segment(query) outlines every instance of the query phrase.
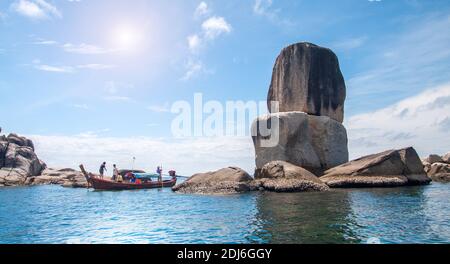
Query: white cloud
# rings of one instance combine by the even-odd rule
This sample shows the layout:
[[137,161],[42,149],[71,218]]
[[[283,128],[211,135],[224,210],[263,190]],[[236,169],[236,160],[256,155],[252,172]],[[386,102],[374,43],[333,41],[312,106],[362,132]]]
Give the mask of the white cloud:
[[39,40],[38,40],[34,42],[33,43],[33,44],[38,45],[46,45],[50,46],[57,45],[58,43],[57,41],[49,40],[45,40],[41,39]]
[[70,43],[67,43],[61,46],[67,52],[72,53],[89,55],[90,54],[105,54],[109,53],[114,52],[117,50],[107,49],[95,45],[87,44],[83,43],[78,45]]
[[259,15],[264,15],[268,13],[268,9],[272,6],[273,2],[272,0],[255,0],[253,7],[253,12]]
[[199,60],[195,61],[193,60],[189,60],[185,67],[186,67],[186,71],[183,77],[182,76],[182,80],[186,81],[196,76],[205,71],[205,69],[203,63]]
[[[225,18],[218,16],[212,16],[203,21],[201,25],[201,31],[197,33],[188,36],[187,39],[188,48],[190,52],[193,56],[189,59],[185,67],[186,69],[184,76],[181,79],[186,81],[202,73],[208,73],[213,71],[207,70],[201,60],[194,57],[198,57],[200,48],[207,45],[210,41],[211,42],[223,34],[230,33],[232,30],[232,26],[227,22]],[[202,2],[197,8],[194,15],[199,12],[205,15],[210,13],[206,3]]]
[[207,38],[214,39],[224,33],[230,33],[232,29],[231,25],[222,17],[212,16],[214,17],[209,18],[203,22],[202,27],[204,34]]
[[381,109],[368,113],[352,116],[345,124],[348,130],[349,140],[349,147],[352,158],[389,149],[413,146],[423,156],[433,153],[443,154],[450,151],[450,83],[433,88],[427,89],[423,92]]
[[350,38],[342,40],[341,40],[332,44],[332,47],[339,50],[351,50],[360,47],[366,42],[368,38],[364,36],[360,37]]
[[81,109],[86,110],[90,109],[89,108],[89,106],[85,104],[73,104],[72,107]]
[[53,5],[49,3],[44,0],[19,0],[12,3],[11,7],[17,12],[22,15],[34,19],[44,19],[54,17],[61,18],[62,16],[61,12]]
[[112,95],[114,96],[105,96],[103,99],[107,101],[113,101],[126,102],[130,102],[133,100],[129,97],[125,96]]
[[210,12],[208,5],[206,3],[202,1],[197,7],[194,14],[194,17],[198,18],[209,14]]
[[78,168],[78,164],[84,164],[89,171],[96,172],[100,163],[106,161],[109,165],[116,163],[121,168],[130,168],[132,164],[132,157],[136,157],[136,167],[149,171],[153,171],[157,165],[162,164],[166,172],[170,169],[176,169],[180,175],[190,176],[195,173],[208,171],[230,166],[240,166],[252,175],[254,167],[254,152],[251,137],[191,138],[180,139],[168,138],[164,139],[144,137],[119,138],[113,137],[99,137],[97,132],[90,132],[74,136],[50,136],[34,135],[28,136],[34,141],[37,154],[51,167],[65,167]]
[[266,18],[273,23],[276,24],[284,26],[292,26],[293,24],[291,21],[285,18],[280,18],[279,14],[281,10],[282,9],[274,9],[272,6],[274,1],[270,0],[255,0],[254,4],[253,5],[253,13],[259,16],[265,17]]
[[43,71],[59,73],[73,73],[74,71],[73,67],[67,66],[53,66],[42,64],[36,64],[34,67],[39,70]]
[[188,35],[187,41],[188,39],[188,46],[191,52],[196,52],[198,50],[202,43],[202,39],[196,34],[193,35],[189,36]]
[[74,73],[78,70],[76,69],[98,70],[104,70],[113,68],[117,67],[115,65],[101,64],[87,64],[72,66],[55,66],[43,64],[40,63],[42,62],[38,59],[34,59],[33,64],[34,68],[43,71],[61,73]]
[[78,65],[77,68],[82,69],[100,70],[111,69],[116,67],[115,65],[103,64],[85,64],[83,65]]

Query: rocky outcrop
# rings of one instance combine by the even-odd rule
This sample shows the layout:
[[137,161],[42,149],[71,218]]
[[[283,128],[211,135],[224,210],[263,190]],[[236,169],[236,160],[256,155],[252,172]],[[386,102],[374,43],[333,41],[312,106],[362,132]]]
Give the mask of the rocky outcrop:
[[44,170],[40,176],[32,177],[28,177],[26,184],[29,185],[46,185],[50,184],[61,185],[64,187],[79,188],[87,188],[88,184],[83,174],[79,171],[74,170],[69,168],[63,169],[54,169],[51,168]]
[[443,162],[443,161],[442,157],[436,154],[430,154],[427,158],[423,159],[425,160],[423,161],[431,164],[439,162]]
[[386,187],[408,185],[418,185],[427,184],[432,180],[426,175],[416,151],[411,147],[398,150],[390,150],[380,153],[366,156],[349,162],[326,171],[324,176],[319,178],[330,187]]
[[[344,104],[346,96],[346,88],[337,57],[331,50],[309,43],[297,43],[283,49],[276,60],[267,99],[270,114],[256,118],[252,128],[252,134],[256,155],[255,159],[257,170],[261,170],[264,165],[272,161],[285,161],[308,170],[317,175],[322,175],[324,171],[348,161],[348,143],[346,129],[342,124],[344,116]],[[272,105],[273,101],[278,102],[278,109]]]
[[253,179],[248,173],[241,169],[236,167],[227,167],[229,168],[224,168],[217,171],[204,173],[199,173],[192,176],[184,182],[173,187],[172,190],[176,192],[183,193],[210,194],[225,194],[245,192],[250,190],[250,183]]
[[428,157],[422,160],[422,164],[424,168],[424,169],[428,175],[433,181],[444,182],[449,182],[450,180],[450,152],[441,156],[434,154],[429,155]]
[[[273,113],[269,115],[259,117],[253,124],[253,131],[259,132],[253,138],[256,157],[256,166],[259,170],[266,164],[272,161],[286,161],[306,169],[320,176],[323,171],[344,163],[348,161],[347,135],[346,130],[342,124],[326,116],[314,116],[301,112],[284,112],[282,113]],[[278,124],[278,129],[271,129],[271,134],[269,137],[261,135],[259,127],[264,126],[269,122],[273,124],[275,119]],[[276,145],[268,147],[263,144],[272,139],[278,139]]]
[[272,161],[263,166],[255,176],[255,180],[252,184],[256,189],[279,192],[292,192],[315,191],[325,191],[329,190],[328,186],[321,181],[320,179],[310,172],[300,167],[284,161]]
[[445,163],[450,164],[450,152],[447,153],[442,156],[442,161]]
[[449,182],[450,180],[450,164],[438,162],[436,163],[431,164],[428,174],[432,179],[432,180],[440,182]]
[[34,146],[32,141],[24,137],[21,137],[15,134],[11,134],[7,137],[3,136],[0,137],[0,186],[13,186],[25,184],[28,177],[40,175],[42,171],[46,168],[46,164],[38,158],[34,151]]
[[346,96],[346,88],[343,76],[340,69],[337,56],[329,49],[325,48],[309,43],[297,43],[283,49],[276,60],[273,72],[272,79],[268,95],[268,105],[271,113],[278,112],[271,107],[270,101],[279,101],[279,112],[299,111],[318,116],[327,116],[341,123],[343,122],[344,114],[344,103]]

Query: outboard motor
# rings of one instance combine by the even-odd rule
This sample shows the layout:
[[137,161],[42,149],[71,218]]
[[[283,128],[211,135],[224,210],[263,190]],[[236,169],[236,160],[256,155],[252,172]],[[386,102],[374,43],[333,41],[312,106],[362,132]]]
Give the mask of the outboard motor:
[[170,170],[169,173],[170,176],[172,177],[176,177],[176,171],[174,170]]

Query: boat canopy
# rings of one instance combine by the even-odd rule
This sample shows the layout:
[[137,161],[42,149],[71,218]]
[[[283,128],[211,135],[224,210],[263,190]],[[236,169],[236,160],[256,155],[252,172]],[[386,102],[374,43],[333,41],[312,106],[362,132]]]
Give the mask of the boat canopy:
[[147,179],[158,178],[159,176],[158,174],[146,173],[134,173],[134,176],[138,179],[142,179],[140,180]]

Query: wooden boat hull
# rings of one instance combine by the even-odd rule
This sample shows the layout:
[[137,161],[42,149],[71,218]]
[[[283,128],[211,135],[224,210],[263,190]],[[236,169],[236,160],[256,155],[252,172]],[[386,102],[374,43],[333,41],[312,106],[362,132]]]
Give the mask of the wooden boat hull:
[[144,183],[138,183],[140,184],[135,183],[125,182],[117,182],[100,178],[93,175],[94,174],[87,173],[82,165],[80,165],[81,170],[89,184],[89,186],[97,190],[136,190],[143,189],[164,188],[176,186],[177,178],[175,177],[170,180],[160,181],[156,181]]
[[176,178],[171,180],[162,181],[162,182],[158,181],[138,184],[125,182],[121,183],[97,178],[90,178],[89,182],[92,187],[97,190],[126,190],[145,189],[160,188],[173,187],[176,183]]

